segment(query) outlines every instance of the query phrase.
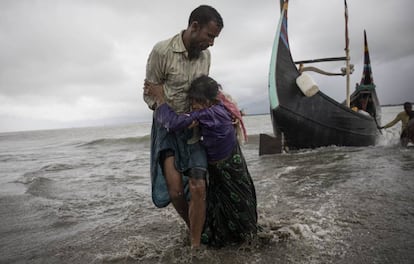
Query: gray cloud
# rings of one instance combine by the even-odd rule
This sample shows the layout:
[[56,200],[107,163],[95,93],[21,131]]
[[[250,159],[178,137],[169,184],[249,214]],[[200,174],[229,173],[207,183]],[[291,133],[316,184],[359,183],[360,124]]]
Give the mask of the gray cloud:
[[[186,27],[189,13],[199,4],[211,4],[223,15],[225,27],[211,49],[212,57],[211,73],[248,113],[268,112],[267,97],[268,69],[273,40],[279,16],[279,0],[250,1],[246,0],[217,1],[169,1],[165,0],[149,1],[126,0],[122,1],[71,1],[67,0],[21,1],[4,0],[0,5],[0,131],[51,128],[90,124],[97,125],[116,120],[151,121],[151,114],[141,97],[146,59],[152,47],[157,41],[168,38]],[[351,78],[353,83],[358,82],[362,72],[363,44],[363,29],[367,30],[373,70],[380,100],[383,104],[400,103],[414,100],[411,86],[414,81],[412,73],[414,57],[413,33],[414,19],[410,12],[413,4],[408,0],[384,1],[368,0],[362,1],[348,0],[351,56],[356,71]],[[336,56],[343,56],[344,42],[343,1],[315,0],[296,0],[290,2],[289,15],[289,36],[294,60]],[[345,96],[345,81],[340,76],[327,79],[315,76],[322,90],[337,100],[343,100]],[[343,64],[321,64],[324,69],[338,71]]]

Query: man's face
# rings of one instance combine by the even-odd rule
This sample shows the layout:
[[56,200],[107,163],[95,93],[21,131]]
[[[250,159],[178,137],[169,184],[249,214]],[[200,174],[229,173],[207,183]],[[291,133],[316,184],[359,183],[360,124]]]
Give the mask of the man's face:
[[214,41],[216,37],[218,37],[221,31],[221,28],[217,26],[217,22],[211,21],[207,25],[201,26],[196,22],[193,26],[193,30],[191,36],[190,42],[190,46],[188,51],[190,59],[194,58],[198,58],[201,52],[209,47],[214,45]]
[[404,106],[404,110],[408,113],[412,111],[412,105],[411,104],[409,105]]

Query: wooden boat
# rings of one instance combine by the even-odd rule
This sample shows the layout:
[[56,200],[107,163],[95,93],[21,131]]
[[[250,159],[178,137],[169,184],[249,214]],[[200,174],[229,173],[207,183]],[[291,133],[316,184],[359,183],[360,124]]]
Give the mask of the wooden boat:
[[[349,63],[348,40],[346,36],[346,49],[347,53],[345,57],[320,59],[307,61],[294,62],[292,58],[288,39],[287,22],[288,0],[281,0],[281,15],[273,47],[269,78],[269,90],[270,112],[275,138],[284,138],[284,145],[291,149],[313,148],[332,145],[343,146],[367,146],[376,144],[379,131],[377,124],[380,124],[381,110],[373,81],[367,42],[365,33],[365,54],[363,76],[361,81],[356,87],[354,92],[349,96],[349,88],[347,100],[340,103],[331,98],[318,89],[313,80],[307,80],[308,84],[302,85],[298,77],[306,74],[303,64],[316,62],[346,60],[346,67],[341,74],[327,73],[312,67],[306,68],[330,75],[346,75],[349,87],[349,76],[352,67]],[[350,108],[357,104],[361,110],[356,112]],[[261,147],[269,144],[260,142]],[[345,17],[347,22],[347,9],[345,9]],[[296,64],[300,64],[299,70]],[[268,154],[261,151],[261,154]]]

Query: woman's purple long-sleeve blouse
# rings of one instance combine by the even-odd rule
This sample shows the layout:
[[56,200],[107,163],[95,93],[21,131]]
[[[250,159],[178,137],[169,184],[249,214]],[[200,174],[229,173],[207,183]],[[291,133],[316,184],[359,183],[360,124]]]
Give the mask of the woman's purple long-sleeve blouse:
[[231,115],[226,109],[222,103],[220,103],[198,111],[194,111],[187,114],[178,114],[170,107],[166,104],[163,104],[156,109],[156,120],[164,126],[169,132],[175,132],[187,128],[194,120],[198,121],[201,129],[201,143],[205,146],[209,162],[221,160],[229,156],[236,144],[236,134]]

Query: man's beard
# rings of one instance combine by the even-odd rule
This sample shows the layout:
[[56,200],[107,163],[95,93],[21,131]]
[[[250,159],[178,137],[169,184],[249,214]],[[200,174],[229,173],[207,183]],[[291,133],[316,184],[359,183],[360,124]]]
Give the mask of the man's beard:
[[197,34],[194,32],[191,36],[190,42],[190,46],[188,49],[188,58],[191,60],[197,59],[200,57],[201,51],[202,51],[198,42],[194,40],[198,39],[197,38]]
[[188,56],[190,60],[197,59],[199,58],[202,50],[193,43],[191,43],[188,51]]

